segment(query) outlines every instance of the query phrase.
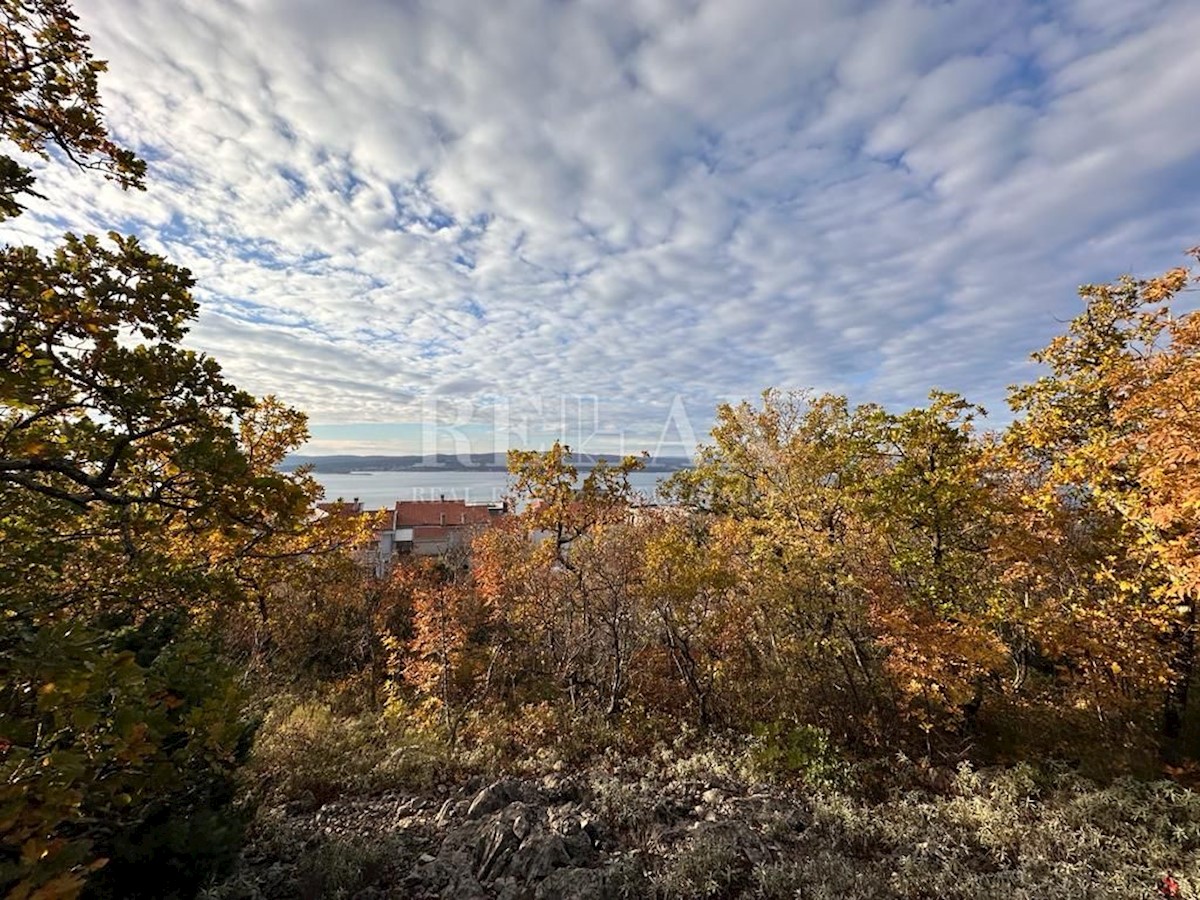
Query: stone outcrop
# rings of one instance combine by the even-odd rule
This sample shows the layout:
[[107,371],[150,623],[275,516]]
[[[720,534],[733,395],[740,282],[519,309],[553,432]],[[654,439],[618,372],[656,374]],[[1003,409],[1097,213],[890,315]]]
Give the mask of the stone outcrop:
[[[540,778],[509,778],[442,789],[424,796],[387,796],[327,803],[315,812],[275,810],[272,827],[303,847],[296,860],[297,871],[313,870],[319,854],[347,847],[379,869],[371,884],[355,888],[355,896],[516,900],[604,900],[654,895],[651,880],[682,858],[685,870],[714,853],[732,877],[780,857],[790,836],[802,830],[805,816],[796,801],[768,792],[755,793],[746,786],[692,781],[636,779],[594,773],[575,777],[553,774]],[[277,860],[266,878],[247,876],[271,885],[264,897],[312,896],[297,875],[290,885]]]
[[637,884],[645,869],[693,845],[717,846],[747,868],[768,861],[781,848],[765,835],[802,827],[799,811],[769,795],[734,796],[717,787],[689,784],[644,785],[644,793],[633,792],[625,798],[630,807],[618,813],[623,820],[616,828],[605,822],[597,806],[603,805],[593,792],[554,775],[540,781],[503,780],[481,787],[472,797],[445,802],[435,821],[446,830],[437,854],[424,857],[407,876],[406,888],[418,897],[491,897],[512,900],[555,898],[590,898],[600,900],[637,895]]

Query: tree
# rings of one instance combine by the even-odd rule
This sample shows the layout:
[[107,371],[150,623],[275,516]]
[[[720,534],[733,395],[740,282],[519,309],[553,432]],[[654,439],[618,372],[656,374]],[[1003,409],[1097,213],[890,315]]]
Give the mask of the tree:
[[628,480],[631,473],[644,467],[644,457],[628,456],[615,465],[600,459],[581,480],[577,466],[570,463],[571,448],[556,441],[547,452],[513,450],[509,452],[508,467],[517,504],[524,506],[524,519],[533,529],[545,532],[553,539],[556,559],[570,569],[567,551],[571,543],[597,525],[623,520],[634,492]]
[[890,705],[869,618],[869,598],[864,577],[872,560],[880,559],[879,537],[862,512],[869,478],[882,462],[870,428],[876,407],[851,408],[845,397],[767,391],[758,407],[746,403],[719,407],[711,445],[702,449],[695,470],[679,474],[668,483],[667,491],[682,503],[714,517],[720,528],[719,552],[728,554],[728,569],[737,580],[731,595],[741,614],[740,639],[723,660],[730,705],[752,720],[816,720],[844,736],[868,742],[879,740],[885,711]]
[[1087,574],[1082,587],[1066,596],[1051,597],[1057,612],[1044,618],[1043,638],[1091,683],[1097,711],[1119,709],[1126,698],[1161,697],[1161,733],[1166,751],[1175,754],[1188,716],[1196,654],[1196,536],[1194,430],[1190,411],[1197,407],[1195,312],[1176,318],[1167,304],[1190,281],[1187,269],[1177,268],[1158,278],[1140,280],[1127,276],[1110,285],[1087,285],[1079,290],[1087,308],[1036,357],[1049,372],[1033,383],[1014,390],[1010,403],[1023,416],[1006,437],[1012,457],[1025,472],[1025,505],[1045,523],[1065,521]]
[[398,567],[392,576],[404,583],[412,598],[413,634],[403,658],[397,651],[393,666],[424,698],[426,707],[434,712],[444,732],[451,752],[457,746],[462,727],[468,716],[489,697],[494,683],[503,643],[495,633],[499,627],[494,609],[461,573],[447,571],[431,561]]
[[940,715],[971,720],[983,702],[985,688],[1005,662],[1005,648],[992,628],[997,572],[990,562],[993,539],[999,526],[997,494],[987,478],[985,448],[974,437],[974,417],[984,412],[955,394],[933,391],[928,406],[897,415],[876,411],[871,424],[883,461],[868,482],[870,496],[863,509],[882,535],[888,565],[870,581],[872,614],[887,654],[885,666],[923,728],[931,731]]
[[[98,77],[105,69],[105,63],[91,57],[86,36],[76,28],[77,18],[66,0],[3,0],[0,10],[0,49],[4,53],[0,73],[0,136],[21,152],[46,159],[55,151],[80,168],[99,171],[125,188],[141,187],[146,166],[133,152],[112,142],[104,125],[98,90]],[[22,195],[35,195],[33,172],[6,153],[0,156],[0,220],[20,214]]]
[[730,655],[744,622],[734,591],[736,580],[719,526],[712,527],[700,517],[683,518],[677,515],[665,521],[653,522],[643,550],[646,604],[648,613],[656,622],[658,633],[676,678],[683,685],[687,699],[694,708],[697,725],[705,729],[719,720],[723,662]]
[[504,611],[515,636],[524,635],[533,654],[530,664],[569,698],[573,712],[597,707],[610,716],[619,713],[629,685],[629,662],[636,645],[633,610],[638,548],[626,526],[634,497],[628,475],[645,465],[642,459],[630,456],[613,465],[601,459],[584,477],[570,461],[570,448],[556,442],[547,452],[515,451],[508,456],[516,507],[523,509],[515,525],[517,537],[506,542],[508,552],[498,556],[499,543],[484,539],[483,570],[506,573],[484,577],[505,590]]
[[[233,672],[223,659],[216,625],[230,606],[248,601],[265,568],[322,542],[305,521],[317,488],[310,478],[280,475],[275,466],[305,435],[304,417],[271,399],[259,401],[226,382],[216,362],[179,346],[196,311],[190,273],[143,249],[135,239],[112,234],[107,241],[70,235],[47,257],[26,246],[0,250],[0,888],[17,898],[75,896],[88,882],[95,893],[127,896],[195,889],[198,873],[190,868],[236,844],[236,821],[228,816],[233,769],[246,750],[250,732]],[[140,187],[144,164],[110,140],[101,119],[95,79],[104,65],[92,59],[68,5],[60,0],[4,0],[0,40],[0,137],[26,154],[63,157],[84,169],[97,169],[126,187]],[[35,184],[31,171],[7,155],[0,160],[0,218],[16,215]],[[135,871],[133,854],[154,846],[154,868]]]
[[[97,861],[89,846],[111,846],[121,823],[138,829],[192,769],[202,780],[227,772],[243,739],[239,702],[212,658],[214,633],[203,626],[221,617],[223,607],[249,597],[254,568],[312,543],[305,519],[316,489],[311,481],[281,475],[273,468],[304,434],[302,417],[272,401],[259,402],[229,385],[214,362],[177,346],[194,306],[189,294],[190,276],[122,237],[107,249],[96,240],[70,238],[49,260],[25,248],[6,248],[0,262],[0,505],[0,594],[5,614],[0,626],[0,732],[5,738],[0,826],[11,857],[0,871],[0,880],[69,893]],[[115,878],[113,864],[94,878]],[[108,822],[99,832],[81,823]]]
[[[851,407],[845,397],[767,391],[761,405],[721,406],[711,446],[702,449],[698,466],[673,478],[668,490],[710,520],[704,545],[723,562],[704,577],[714,586],[735,572],[734,586],[720,591],[720,605],[736,608],[743,646],[727,641],[721,651],[722,683],[743,692],[740,707],[800,722],[812,719],[861,741],[895,739],[898,714],[926,733],[968,720],[981,704],[984,685],[1005,660],[1004,647],[992,628],[992,590],[987,557],[995,524],[993,491],[986,478],[983,450],[971,431],[975,408],[955,395],[934,391],[930,406],[896,415],[871,405]],[[778,696],[746,689],[755,682],[773,686]],[[714,596],[697,584],[693,599]]]
[[[1118,441],[1115,450],[1122,458],[1139,460],[1139,489],[1123,497],[1122,512],[1133,523],[1138,536],[1137,555],[1161,571],[1162,581],[1155,586],[1155,599],[1166,608],[1170,628],[1172,680],[1164,706],[1163,735],[1172,746],[1182,738],[1190,706],[1192,684],[1196,676],[1197,608],[1200,603],[1200,314],[1194,310],[1181,316],[1164,318],[1160,334],[1164,342],[1156,341],[1140,355],[1133,377],[1123,384],[1115,418],[1119,427],[1137,426]],[[1176,270],[1143,286],[1143,297],[1150,303],[1163,303],[1187,284],[1184,270]],[[1200,258],[1200,248],[1192,253]]]

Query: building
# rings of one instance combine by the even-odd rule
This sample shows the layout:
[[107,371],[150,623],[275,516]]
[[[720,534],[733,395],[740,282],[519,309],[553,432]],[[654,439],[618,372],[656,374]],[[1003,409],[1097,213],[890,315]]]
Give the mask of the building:
[[393,552],[397,554],[440,555],[469,544],[472,537],[508,511],[505,503],[469,504],[462,500],[447,500],[444,496],[437,500],[397,501],[393,510],[392,523]]
[[438,556],[466,549],[474,535],[508,512],[507,503],[469,504],[462,500],[447,500],[444,495],[438,500],[397,501],[392,508],[366,510],[360,500],[324,502],[318,503],[313,513],[314,522],[329,516],[370,516],[371,539],[353,550],[358,562],[381,578],[389,571],[395,558],[402,555]]
[[363,503],[356,497],[353,501],[336,500],[338,501],[317,502],[315,518],[319,519],[326,515],[341,515],[345,516],[358,515],[364,512]]

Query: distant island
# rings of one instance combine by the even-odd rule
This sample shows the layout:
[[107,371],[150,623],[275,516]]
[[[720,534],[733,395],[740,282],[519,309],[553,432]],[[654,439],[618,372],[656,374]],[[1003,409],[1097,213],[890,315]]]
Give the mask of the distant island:
[[[466,455],[447,454],[394,456],[372,455],[289,455],[279,466],[280,471],[292,471],[307,465],[317,472],[325,474],[347,474],[356,472],[433,471],[507,472],[507,462],[504,454],[487,453]],[[686,457],[653,457],[646,460],[645,471],[667,473],[689,468],[692,461]],[[602,461],[612,464],[620,462],[621,456],[613,454],[576,454],[570,462],[585,471]]]

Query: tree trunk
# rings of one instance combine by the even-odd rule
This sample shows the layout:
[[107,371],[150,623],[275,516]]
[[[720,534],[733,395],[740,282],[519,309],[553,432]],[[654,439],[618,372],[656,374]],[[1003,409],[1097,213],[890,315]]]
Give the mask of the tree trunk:
[[1189,603],[1189,610],[1183,622],[1178,626],[1176,639],[1173,643],[1176,648],[1172,662],[1174,680],[1168,688],[1164,704],[1163,728],[1164,744],[1164,756],[1168,762],[1177,762],[1184,753],[1181,744],[1187,719],[1191,684],[1195,675],[1196,635],[1197,617],[1195,601]]

